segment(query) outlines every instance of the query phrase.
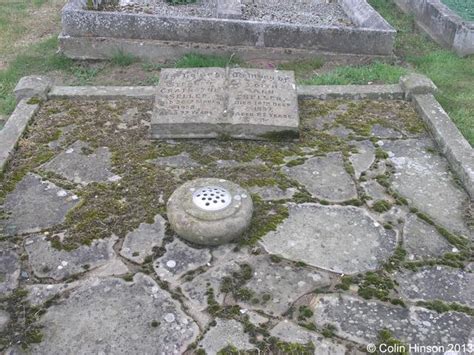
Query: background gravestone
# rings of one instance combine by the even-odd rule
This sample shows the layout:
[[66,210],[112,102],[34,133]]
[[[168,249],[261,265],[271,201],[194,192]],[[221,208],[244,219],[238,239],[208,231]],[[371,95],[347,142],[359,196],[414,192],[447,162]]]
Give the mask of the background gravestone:
[[159,83],[152,120],[152,137],[161,139],[174,138],[215,138],[221,135],[228,135],[235,138],[254,139],[268,138],[273,134],[287,135],[294,138],[298,136],[299,120],[296,87],[293,72],[250,69],[198,68],[200,69],[163,69]]

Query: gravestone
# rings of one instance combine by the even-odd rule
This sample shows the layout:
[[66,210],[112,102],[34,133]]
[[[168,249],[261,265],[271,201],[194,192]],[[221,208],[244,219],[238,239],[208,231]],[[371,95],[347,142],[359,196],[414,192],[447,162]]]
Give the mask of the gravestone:
[[222,135],[245,139],[261,139],[270,138],[274,135],[291,138],[296,138],[298,134],[299,119],[296,86],[293,72],[251,69],[198,68],[200,69],[164,69],[161,74],[156,96],[151,125],[152,137],[158,139],[181,138],[216,138]]

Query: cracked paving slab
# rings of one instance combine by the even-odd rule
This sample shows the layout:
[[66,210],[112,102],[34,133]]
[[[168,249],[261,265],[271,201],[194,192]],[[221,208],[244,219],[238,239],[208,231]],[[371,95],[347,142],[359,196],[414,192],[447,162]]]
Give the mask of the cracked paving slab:
[[293,198],[294,194],[299,191],[295,188],[288,188],[284,190],[277,186],[253,186],[248,190],[252,193],[258,194],[264,201],[272,201],[285,200]]
[[391,256],[396,247],[397,237],[395,231],[385,229],[363,209],[355,207],[327,206],[309,203],[289,206],[289,216],[276,230],[269,233],[262,238],[261,243],[268,252],[292,260],[305,262],[306,264],[339,273],[350,274],[377,269],[382,264]]
[[[40,305],[56,296],[68,291],[76,288],[84,282],[83,280],[74,281],[66,283],[42,284],[26,285],[25,288],[28,292],[27,298],[31,305],[36,306]],[[130,272],[126,265],[119,259],[112,259],[112,260],[86,274],[87,279],[114,276],[124,275]]]
[[0,245],[0,295],[6,295],[15,289],[18,285],[18,280],[20,275],[21,269],[20,260],[17,251],[18,248],[14,245],[6,242],[1,242]]
[[9,236],[20,234],[35,233],[52,227],[63,222],[69,210],[76,206],[79,201],[77,196],[63,189],[48,181],[44,181],[37,175],[28,173],[16,186],[13,192],[7,195],[3,208],[7,214],[7,219],[1,222],[4,233]]
[[415,215],[412,214],[407,217],[403,230],[404,240],[404,247],[408,253],[408,260],[420,260],[439,257],[448,252],[456,252],[457,250],[442,236],[438,232],[435,227],[421,220]]
[[350,296],[333,294],[317,296],[311,302],[314,312],[313,319],[316,325],[322,327],[327,324],[332,324],[337,328],[336,334],[344,338],[361,344],[376,343],[380,331],[387,328],[395,337],[405,343],[431,346],[451,344],[468,344],[471,339],[474,326],[474,318],[462,313],[455,312],[439,313],[418,307],[403,308],[374,301],[363,300]]
[[305,187],[314,197],[332,202],[341,202],[357,198],[357,192],[355,183],[345,169],[343,158],[341,153],[330,153],[326,156],[320,157],[314,157],[306,160],[304,164],[292,167],[283,167],[282,170],[287,176],[297,181]]
[[143,264],[146,258],[153,255],[153,248],[156,247],[161,246],[166,233],[166,220],[160,215],[156,215],[153,224],[141,223],[137,229],[127,234],[120,251],[120,255],[131,261],[132,261],[138,264]]
[[200,164],[191,158],[190,153],[184,152],[177,155],[164,157],[161,157],[151,160],[151,162],[159,166],[164,166],[172,168],[184,168],[199,167]]
[[28,285],[24,288],[28,291],[27,299],[29,303],[33,306],[38,306],[51,299],[58,295],[70,290],[77,288],[80,282],[76,281],[69,283],[47,284],[42,284]]
[[367,140],[363,141],[350,142],[352,146],[353,144],[357,149],[358,153],[353,153],[349,158],[350,161],[354,169],[356,179],[359,179],[362,173],[366,171],[371,167],[375,160],[375,149],[371,141]]
[[198,344],[198,348],[205,350],[207,355],[216,355],[221,350],[228,346],[232,346],[239,350],[251,350],[256,348],[250,343],[249,335],[244,332],[244,328],[242,324],[232,319],[229,320],[217,318],[216,321],[216,325],[209,330]]
[[94,182],[112,182],[120,180],[120,176],[114,175],[111,171],[111,154],[108,147],[100,147],[94,150],[90,148],[89,144],[81,141],[76,141],[64,151],[59,154],[50,161],[44,164],[40,169],[57,174],[74,183],[84,185]]
[[464,221],[464,204],[468,197],[465,191],[455,185],[454,180],[446,160],[438,154],[431,152],[434,148],[433,142],[428,139],[408,139],[410,140],[390,141],[384,142],[383,149],[387,151],[395,168],[392,185],[395,190],[412,202],[415,207],[427,214],[439,223],[454,232],[474,239],[474,233],[467,228]]
[[395,201],[392,196],[391,196],[386,193],[386,189],[382,186],[375,180],[370,180],[361,183],[361,186],[365,193],[370,199],[366,201],[367,205],[371,207],[378,201],[384,200],[394,205]]
[[193,307],[200,311],[207,308],[207,292],[209,288],[212,288],[214,292],[214,296],[217,303],[222,304],[225,296],[220,290],[222,281],[225,277],[231,277],[234,272],[240,271],[240,266],[246,262],[249,256],[247,253],[241,252],[232,252],[233,246],[231,245],[226,245],[216,248],[213,252],[213,257],[217,260],[215,264],[203,272],[197,275],[191,280],[186,282],[181,286],[183,293],[189,300]]
[[404,297],[414,301],[428,301],[441,300],[447,302],[454,302],[466,305],[474,309],[474,273],[443,266],[435,266],[433,267],[426,267],[417,271],[413,271],[405,270],[396,274],[396,280],[399,284],[400,291]]
[[371,136],[380,138],[384,139],[388,138],[393,139],[398,139],[403,138],[403,134],[392,128],[386,127],[379,124],[374,124],[371,129]]
[[157,276],[166,281],[176,284],[181,277],[188,272],[196,269],[204,265],[208,265],[211,260],[211,254],[208,248],[195,248],[190,246],[178,239],[176,239],[165,246],[166,252],[154,262],[154,269]]
[[62,280],[70,276],[95,269],[106,264],[116,256],[113,247],[118,239],[116,236],[106,239],[92,241],[90,246],[85,245],[81,246],[76,249],[69,251],[55,249],[44,235],[35,235],[25,240],[25,248],[29,257],[29,262],[35,275],[40,278],[52,278],[56,280]]
[[10,321],[10,314],[2,310],[0,310],[0,332],[4,331],[8,325],[8,324]]
[[[270,315],[281,315],[287,311],[297,299],[306,294],[319,288],[329,286],[331,282],[327,274],[303,266],[299,267],[293,263],[283,260],[276,262],[271,261],[271,257],[267,255],[263,256],[256,256],[249,258],[247,262],[251,267],[253,272],[253,276],[243,287],[252,291],[254,295],[254,297],[260,301],[256,304],[253,300],[248,303],[239,301],[246,308],[261,310]],[[265,300],[265,296],[270,299]]]
[[196,338],[199,331],[195,322],[182,311],[178,302],[172,299],[170,295],[159,287],[154,280],[143,274],[136,274],[130,283],[118,278],[92,279],[72,290],[67,298],[60,299],[46,311],[39,322],[42,327],[43,339],[41,343],[32,345],[31,352],[39,354],[56,354],[60,353],[81,354],[155,354],[158,349],[165,354],[181,354]]
[[345,355],[347,350],[345,346],[337,343],[330,339],[326,339],[321,335],[317,333],[309,331],[287,320],[283,320],[270,330],[270,335],[278,338],[283,341],[291,343],[306,344],[311,341],[315,348],[314,355]]

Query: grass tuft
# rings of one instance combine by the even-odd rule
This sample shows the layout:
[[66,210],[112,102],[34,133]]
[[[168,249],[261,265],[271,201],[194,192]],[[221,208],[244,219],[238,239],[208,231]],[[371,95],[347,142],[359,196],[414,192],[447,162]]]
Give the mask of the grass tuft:
[[318,76],[314,76],[311,78],[306,80],[302,80],[302,84],[313,85],[337,85],[360,84],[367,84],[370,82],[390,84],[398,83],[400,77],[409,71],[405,68],[380,62],[376,62],[367,66],[358,66],[360,67],[349,66],[339,67],[328,73]]
[[313,71],[319,69],[324,65],[324,59],[318,57],[305,60],[292,61],[279,64],[277,68],[280,70],[289,70],[294,71],[297,78],[303,77],[307,75],[312,75]]
[[460,16],[465,20],[470,21],[474,21],[474,7],[472,1],[473,0],[442,0],[442,4],[443,3]]
[[204,55],[195,53],[191,53],[185,55],[178,60],[175,64],[175,68],[190,68],[213,67],[221,67],[234,66],[239,64],[241,61],[233,56],[228,57],[212,55]]
[[[398,9],[393,0],[369,0],[369,2],[397,31],[395,50],[396,55],[403,58],[419,72],[430,77],[439,89],[437,99],[448,113],[461,132],[472,145],[474,145],[474,56],[460,58],[451,51],[443,49],[429,38],[427,34],[418,29],[412,16],[408,16]],[[452,3],[456,2],[463,3],[470,2],[470,0],[443,0]]]
[[124,67],[128,66],[138,61],[136,57],[129,53],[127,53],[122,50],[118,50],[112,57],[111,60],[112,63],[119,66]]

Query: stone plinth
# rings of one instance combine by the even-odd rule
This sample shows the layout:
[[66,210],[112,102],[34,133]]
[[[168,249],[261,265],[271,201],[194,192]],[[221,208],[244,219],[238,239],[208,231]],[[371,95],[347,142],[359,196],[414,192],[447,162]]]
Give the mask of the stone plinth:
[[174,138],[216,138],[222,135],[245,139],[261,139],[270,138],[275,135],[294,138],[298,136],[299,116],[295,81],[293,72],[249,69],[198,68],[200,69],[166,69],[162,71],[154,108],[151,126],[153,138],[163,139]]

